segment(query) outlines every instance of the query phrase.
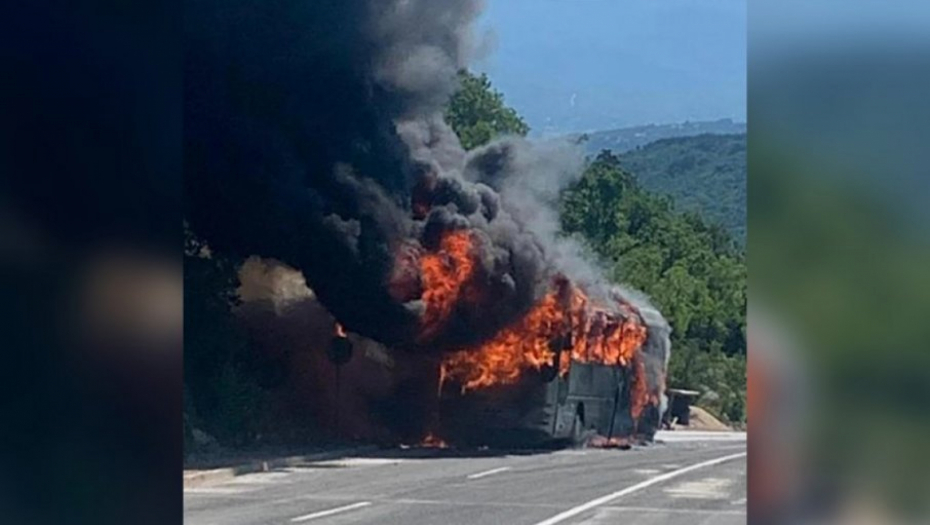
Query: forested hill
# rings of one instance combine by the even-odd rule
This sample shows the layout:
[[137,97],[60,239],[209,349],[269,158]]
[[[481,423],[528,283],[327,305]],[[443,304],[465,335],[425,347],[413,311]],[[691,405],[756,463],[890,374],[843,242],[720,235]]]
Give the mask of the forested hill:
[[589,154],[596,155],[601,151],[607,149],[617,154],[621,154],[639,147],[664,139],[694,136],[708,134],[746,134],[746,122],[735,122],[730,119],[721,119],[714,121],[688,122],[676,124],[654,124],[593,132],[575,135],[569,138],[583,139],[584,145]]
[[625,170],[635,175],[641,185],[649,191],[666,194],[672,197],[678,210],[697,212],[710,222],[723,226],[741,245],[745,245],[746,235],[746,203],[747,193],[746,134],[717,135],[706,134],[692,137],[682,137],[660,140],[624,153],[620,157],[621,164]]

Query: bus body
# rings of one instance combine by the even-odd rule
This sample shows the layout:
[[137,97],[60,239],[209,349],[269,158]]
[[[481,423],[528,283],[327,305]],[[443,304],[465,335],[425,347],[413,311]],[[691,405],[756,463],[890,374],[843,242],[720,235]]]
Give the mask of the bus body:
[[462,393],[457,385],[445,385],[441,391],[439,419],[442,435],[450,437],[455,442],[470,446],[503,446],[510,447],[581,443],[594,436],[606,438],[634,438],[650,442],[659,427],[662,413],[665,409],[664,379],[669,353],[669,327],[658,311],[647,309],[642,316],[649,330],[649,335],[637,359],[647,360],[653,374],[658,373],[663,378],[649,388],[655,388],[658,402],[645,407],[637,420],[633,417],[631,389],[634,378],[633,366],[610,365],[572,361],[568,374],[560,375],[551,368],[523,375],[517,384],[501,385]]
[[466,393],[444,391],[440,404],[440,419],[444,435],[450,436],[455,442],[471,446],[503,446],[510,447],[576,443],[594,435],[609,437],[632,434],[634,424],[630,412],[628,369],[618,366],[573,362],[568,374],[550,379],[545,371],[524,376],[519,384],[497,386]]

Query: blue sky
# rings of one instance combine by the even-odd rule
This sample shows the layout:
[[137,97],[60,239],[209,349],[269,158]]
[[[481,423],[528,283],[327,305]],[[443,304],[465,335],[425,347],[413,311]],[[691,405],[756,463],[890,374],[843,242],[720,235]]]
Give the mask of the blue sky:
[[527,120],[536,135],[607,129],[645,124],[729,118],[742,121],[746,116],[746,0],[486,0],[486,8],[479,25],[481,32],[489,32],[492,45],[488,54],[474,63],[473,68],[488,73],[495,85]]

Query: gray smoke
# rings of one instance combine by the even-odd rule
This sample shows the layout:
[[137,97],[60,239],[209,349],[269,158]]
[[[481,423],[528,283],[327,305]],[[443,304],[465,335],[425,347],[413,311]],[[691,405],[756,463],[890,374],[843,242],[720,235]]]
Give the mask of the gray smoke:
[[[186,14],[185,173],[188,201],[187,215],[194,230],[217,249],[277,260],[301,272],[319,299],[348,329],[399,348],[423,346],[440,351],[487,338],[520,315],[549,290],[554,275],[562,273],[595,295],[609,293],[602,273],[583,258],[580,244],[560,236],[556,202],[559,191],[581,173],[581,153],[562,143],[535,144],[511,137],[467,154],[441,114],[456,87],[457,71],[466,66],[476,45],[470,30],[482,4],[478,1],[394,0],[193,0]],[[447,326],[428,341],[418,340],[423,312],[418,271],[410,267],[422,253],[436,250],[443,235],[453,230],[468,230],[474,241],[478,265],[472,286],[484,292],[458,305]]]
[[648,387],[650,391],[658,391],[660,395],[660,414],[664,413],[667,407],[667,398],[664,391],[666,380],[664,376],[667,370],[671,352],[671,327],[661,313],[650,305],[640,305],[639,311],[648,330],[647,339],[643,346],[640,355],[644,362],[647,375]]

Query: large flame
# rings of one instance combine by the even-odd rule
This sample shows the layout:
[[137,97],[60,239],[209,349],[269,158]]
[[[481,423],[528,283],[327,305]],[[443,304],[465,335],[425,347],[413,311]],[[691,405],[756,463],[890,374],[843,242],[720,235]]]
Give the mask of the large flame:
[[[644,343],[647,335],[646,330],[633,308],[626,303],[619,303],[612,308],[592,304],[581,290],[573,289],[571,305],[573,322],[571,327],[573,344],[571,351],[572,360],[587,363],[628,366]],[[561,372],[566,373],[570,364],[567,360],[562,365]]]
[[439,332],[454,309],[465,286],[474,274],[475,266],[473,259],[473,237],[467,230],[449,231],[442,237],[438,250],[423,254],[420,259],[422,287],[422,299],[425,305],[425,309],[422,319],[421,341],[428,341]]
[[[446,354],[440,364],[439,390],[448,382],[456,384],[462,393],[497,386],[517,383],[529,372],[566,376],[573,363],[594,363],[625,368],[630,378],[631,416],[637,421],[647,406],[657,405],[661,387],[650,388],[641,350],[647,338],[647,330],[638,311],[623,300],[594,301],[583,290],[560,276],[553,283],[552,289],[519,319],[502,329],[488,341],[471,348],[462,348]],[[479,291],[473,277],[476,270],[474,236],[466,230],[456,230],[444,233],[436,250],[419,254],[419,280],[424,310],[419,338],[421,343],[430,343],[441,332],[457,307]],[[433,439],[426,439],[423,443],[432,444]]]
[[[479,347],[460,350],[447,356],[441,364],[441,383],[452,379],[461,385],[462,392],[498,385],[516,383],[526,371],[539,371],[545,366],[556,367],[562,375],[569,372],[572,361],[627,366],[631,364],[646,338],[646,329],[630,306],[621,303],[611,309],[595,306],[581,290],[561,282],[522,318]],[[640,409],[647,401],[644,378],[637,377],[634,383],[634,396],[641,398]]]
[[516,323],[500,331],[493,339],[476,349],[468,349],[456,352],[446,357],[441,366],[441,384],[450,379],[454,379],[461,383],[463,392],[489,386],[516,382],[525,371],[531,369],[539,369],[545,365],[554,366],[555,354],[549,347],[549,341],[563,330],[565,312],[559,308],[556,293],[548,295],[526,315]]

